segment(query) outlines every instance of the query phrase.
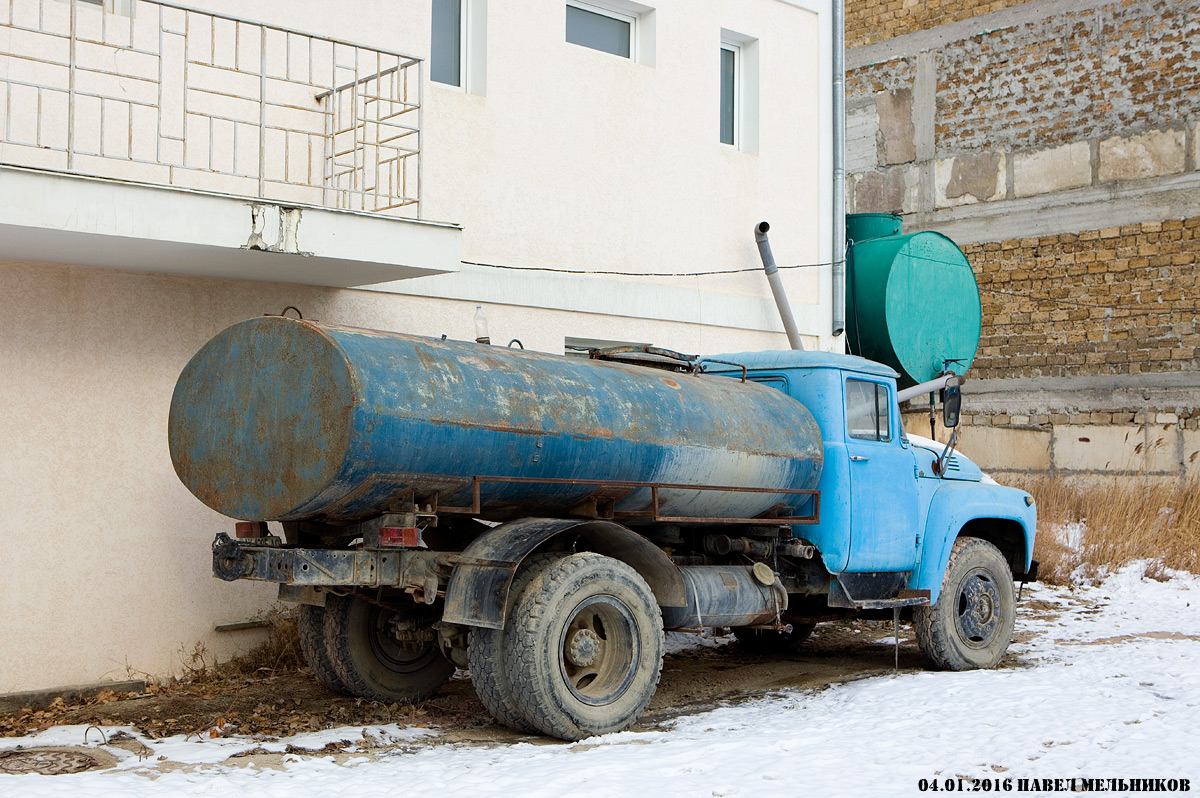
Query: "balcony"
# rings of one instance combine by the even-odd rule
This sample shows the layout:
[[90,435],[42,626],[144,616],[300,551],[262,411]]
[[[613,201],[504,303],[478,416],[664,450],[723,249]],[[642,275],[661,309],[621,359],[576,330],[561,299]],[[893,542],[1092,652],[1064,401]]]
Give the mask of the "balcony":
[[277,27],[144,0],[11,0],[0,4],[0,187],[0,257],[120,268],[331,285],[359,285],[457,270],[459,229],[420,221],[422,62],[416,58]]

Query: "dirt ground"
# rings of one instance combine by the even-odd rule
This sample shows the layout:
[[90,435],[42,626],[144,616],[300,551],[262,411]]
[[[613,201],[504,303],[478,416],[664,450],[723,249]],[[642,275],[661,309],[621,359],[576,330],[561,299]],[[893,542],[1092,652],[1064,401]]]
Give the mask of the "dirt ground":
[[[103,693],[78,705],[57,701],[48,708],[0,715],[0,736],[19,736],[56,725],[90,724],[109,737],[120,732],[105,727],[131,726],[151,739],[175,735],[222,736],[241,735],[276,738],[332,727],[397,723],[435,728],[441,733],[437,739],[441,743],[494,743],[530,739],[497,724],[481,705],[466,674],[458,673],[434,698],[419,705],[389,705],[343,697],[326,690],[301,664],[293,667],[262,668],[248,673],[206,674],[164,687],[152,686],[146,694]],[[847,621],[821,624],[797,655],[766,655],[747,652],[735,642],[677,652],[666,657],[657,694],[635,729],[644,730],[676,717],[786,689],[817,689],[836,683],[888,673],[893,667],[892,627],[888,622]],[[903,670],[924,668],[924,662],[908,627],[902,624],[899,664]],[[1020,666],[1016,657],[1010,653],[1001,667]]]

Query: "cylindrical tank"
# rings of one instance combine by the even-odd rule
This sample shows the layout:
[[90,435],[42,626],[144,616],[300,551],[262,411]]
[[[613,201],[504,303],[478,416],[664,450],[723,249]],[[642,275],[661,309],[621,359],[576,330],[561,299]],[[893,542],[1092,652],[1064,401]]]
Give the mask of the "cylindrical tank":
[[871,239],[900,234],[902,230],[902,219],[898,214],[880,213],[858,213],[846,215],[846,235],[847,241],[856,243]]
[[[226,515],[247,520],[321,520],[338,523],[391,511],[412,490],[419,497],[436,492],[441,506],[471,506],[473,476],[611,480],[782,489],[814,487],[819,478],[823,452],[819,429],[808,409],[779,390],[722,376],[681,374],[649,368],[266,316],[235,324],[206,344],[184,368],[173,395],[168,428],[171,457],[180,480],[206,505]],[[596,486],[482,482],[482,517],[495,518],[565,512],[597,493]],[[785,494],[663,489],[659,497],[661,515],[753,517],[792,497]],[[649,488],[601,493],[616,500],[617,511],[644,511],[652,505]]]
[[[856,219],[853,214],[847,224],[858,233],[848,252],[847,341],[850,352],[890,365],[901,374],[901,387],[932,380],[948,369],[962,375],[971,364],[979,346],[982,316],[978,286],[966,256],[950,238],[935,232],[870,237],[872,233],[888,232],[887,218]],[[898,218],[881,213],[861,216],[894,218],[898,230]]]

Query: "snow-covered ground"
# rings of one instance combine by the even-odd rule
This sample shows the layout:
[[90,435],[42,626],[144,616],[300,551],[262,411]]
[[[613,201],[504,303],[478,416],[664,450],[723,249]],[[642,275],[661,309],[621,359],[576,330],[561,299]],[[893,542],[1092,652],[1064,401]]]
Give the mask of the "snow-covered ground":
[[[1200,579],[1183,573],[1164,583],[1143,578],[1141,566],[1125,568],[1098,586],[1073,590],[1027,586],[1018,627],[1019,665],[999,670],[961,673],[907,672],[835,685],[820,691],[791,691],[676,720],[654,731],[618,734],[574,744],[521,743],[495,746],[432,744],[436,731],[393,727],[333,730],[262,746],[280,752],[289,744],[312,749],[332,740],[363,740],[351,758],[285,755],[278,769],[245,765],[246,759],[226,761],[231,753],[261,745],[248,739],[146,741],[148,756],[105,748],[123,757],[114,769],[59,776],[0,776],[0,797],[129,795],[284,796],[510,795],[531,796],[771,796],[820,795],[887,796],[920,794],[920,780],[936,780],[942,792],[948,779],[989,779],[990,791],[1046,795],[1041,779],[1190,779],[1195,792],[1200,786]],[[29,738],[0,740],[0,749],[23,745],[81,745],[85,730],[79,727],[60,727]]]

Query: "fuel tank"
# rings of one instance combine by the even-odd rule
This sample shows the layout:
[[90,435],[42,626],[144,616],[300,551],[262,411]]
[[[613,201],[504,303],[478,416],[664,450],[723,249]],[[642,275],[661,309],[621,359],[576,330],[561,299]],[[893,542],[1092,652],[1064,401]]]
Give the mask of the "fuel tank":
[[[803,405],[778,390],[724,376],[674,373],[642,366],[588,360],[276,317],[264,317],[237,323],[206,343],[184,368],[173,394],[168,429],[171,458],[181,482],[210,508],[237,519],[349,522],[393,510],[413,490],[418,498],[436,493],[440,506],[472,506],[475,476],[627,481],[781,489],[815,488],[822,466],[822,443],[815,419]],[[479,518],[496,519],[567,512],[598,493],[595,485],[481,482]],[[752,518],[795,495],[664,489],[658,494],[661,515]],[[652,505],[648,487],[603,492],[619,511],[642,512]]]

